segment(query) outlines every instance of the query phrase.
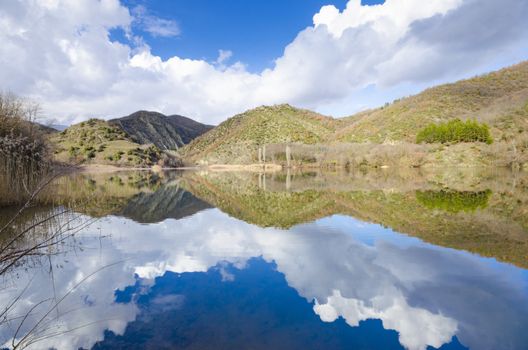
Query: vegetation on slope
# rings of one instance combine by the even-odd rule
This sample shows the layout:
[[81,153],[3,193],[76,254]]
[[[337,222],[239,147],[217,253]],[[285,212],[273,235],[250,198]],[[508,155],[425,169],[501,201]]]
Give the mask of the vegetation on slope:
[[141,167],[154,165],[160,162],[166,161],[168,157],[158,148],[153,145],[141,145],[133,142],[127,134],[122,130],[105,121],[96,119],[89,119],[91,120],[74,125],[59,133],[51,136],[51,140],[55,146],[55,159],[62,162],[75,163],[85,163],[108,164],[120,166],[134,166]]
[[523,62],[517,65],[488,74],[465,80],[428,89],[417,95],[402,99],[378,109],[369,111],[347,118],[349,125],[338,132],[335,140],[351,142],[374,142],[379,143],[397,141],[403,141],[414,142],[417,132],[431,123],[446,121],[457,118],[465,119],[472,118],[490,125],[493,139],[510,139],[528,131],[528,62]]
[[335,131],[335,120],[307,110],[298,109],[288,105],[277,105],[275,106],[265,106],[250,110],[230,118],[215,128],[194,140],[183,149],[184,156],[190,161],[204,160],[208,162],[225,163],[249,163],[257,160],[257,148],[263,145],[277,143],[293,143],[314,144],[324,142]]
[[187,144],[195,138],[210,130],[212,126],[206,125],[185,117],[177,115],[166,116],[160,113],[145,111],[138,111],[126,117],[110,120],[110,124],[122,129],[135,142],[141,144],[153,144],[161,150],[175,150]]

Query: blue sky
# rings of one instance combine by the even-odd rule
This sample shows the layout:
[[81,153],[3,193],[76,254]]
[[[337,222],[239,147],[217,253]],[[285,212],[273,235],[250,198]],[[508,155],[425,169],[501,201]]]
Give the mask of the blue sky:
[[[292,41],[301,30],[313,24],[312,17],[322,6],[331,4],[343,11],[348,0],[267,0],[263,1],[245,0],[156,0],[152,1],[142,0],[126,0],[121,2],[132,10],[137,6],[143,6],[150,14],[159,18],[175,21],[180,31],[178,35],[167,37],[155,36],[140,28],[134,28],[135,33],[142,36],[152,49],[152,53],[166,59],[176,55],[184,57],[213,61],[217,59],[219,50],[230,50],[233,54],[230,60],[244,62],[250,72],[257,72],[273,66],[273,60],[282,55],[285,46]],[[123,29],[112,31],[113,39],[126,42]],[[362,4],[369,5],[383,3],[385,0],[363,0]]]

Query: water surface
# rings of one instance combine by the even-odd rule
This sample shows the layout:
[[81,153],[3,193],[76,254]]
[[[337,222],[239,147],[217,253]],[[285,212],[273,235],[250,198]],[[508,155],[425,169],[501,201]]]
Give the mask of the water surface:
[[[433,173],[411,172],[246,174],[242,173],[161,173],[75,174],[60,179],[21,220],[30,221],[68,207],[73,211],[60,215],[39,234],[43,237],[68,219],[68,226],[79,227],[75,235],[48,249],[48,253],[26,259],[3,276],[0,305],[9,305],[16,300],[0,327],[1,342],[10,349],[13,340],[36,349],[144,349],[202,348],[308,349],[524,349],[528,341],[524,327],[528,322],[528,264],[527,175],[523,173],[473,171]],[[3,211],[4,221],[11,211]]]

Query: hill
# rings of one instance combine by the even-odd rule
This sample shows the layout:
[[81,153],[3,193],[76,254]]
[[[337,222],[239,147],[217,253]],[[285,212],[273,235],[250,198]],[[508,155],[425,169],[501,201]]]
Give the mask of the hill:
[[60,131],[56,129],[52,126],[34,122],[33,124],[37,131],[43,134],[48,135],[53,134],[58,132]]
[[417,132],[429,124],[459,118],[463,119],[474,118],[480,122],[487,123],[491,128],[492,135],[495,140],[510,140],[528,131],[528,60],[519,64],[484,75],[469,79],[428,89],[417,95],[397,100],[390,104],[380,108],[360,113],[342,120],[348,125],[336,133],[335,140],[349,142],[370,142],[381,143],[397,141],[415,142]]
[[291,142],[295,143],[314,144],[324,142],[334,133],[337,122],[333,119],[307,110],[295,108],[287,104],[271,106],[264,106],[256,108],[230,118],[208,132],[189,143],[182,151],[183,155],[189,162],[234,163],[244,163],[257,161],[257,150],[260,145]]
[[[266,145],[266,160],[280,164],[286,163],[284,143],[291,143],[291,154],[295,165],[303,164],[310,166],[340,165],[344,166],[365,164],[369,166],[393,165],[402,158],[406,158],[411,166],[442,166],[446,165],[485,166],[499,166],[526,163],[528,150],[528,61],[492,73],[428,89],[417,95],[397,100],[380,108],[366,111],[341,119],[334,119],[309,111],[287,105],[265,106],[250,110],[230,118],[212,130],[197,138],[184,148],[181,153],[188,164],[246,164],[258,162],[258,147]],[[489,126],[494,146],[475,142],[456,145],[416,145],[416,136],[424,128],[432,123],[451,121],[457,119],[474,119]],[[379,144],[386,144],[390,149],[381,149]]]
[[110,120],[110,124],[119,128],[126,132],[130,139],[139,144],[153,144],[162,150],[173,150],[178,149],[214,127],[203,124],[182,116],[176,115],[167,116],[160,113],[147,111],[138,111],[126,117]]
[[59,133],[50,134],[49,138],[54,146],[55,159],[60,162],[108,164],[122,166],[148,167],[157,164],[169,166],[179,165],[179,161],[172,154],[164,151],[177,149],[188,143],[193,139],[211,129],[212,127],[178,115],[166,116],[158,112],[138,111],[128,116],[108,121],[93,119],[72,126]]
[[86,163],[107,164],[121,166],[127,166],[146,167],[163,162],[167,162],[170,160],[168,155],[164,154],[159,148],[153,145],[142,145],[135,142],[128,136],[126,132],[106,121],[95,119],[90,120],[73,125],[59,133],[52,134],[49,139],[54,146],[54,152],[55,160],[62,162],[73,163]]

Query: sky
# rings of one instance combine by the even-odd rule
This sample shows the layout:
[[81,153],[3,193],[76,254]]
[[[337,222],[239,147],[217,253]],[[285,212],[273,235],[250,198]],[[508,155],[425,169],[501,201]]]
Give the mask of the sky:
[[230,116],[258,106],[286,103],[336,117],[344,116],[419,92],[428,87],[484,73],[517,63],[528,58],[528,1],[524,0],[275,0],[258,1],[230,0],[0,0],[0,88],[40,103],[42,120],[67,125],[92,117],[107,119],[124,116],[141,109],[184,115],[208,124],[218,124]]

